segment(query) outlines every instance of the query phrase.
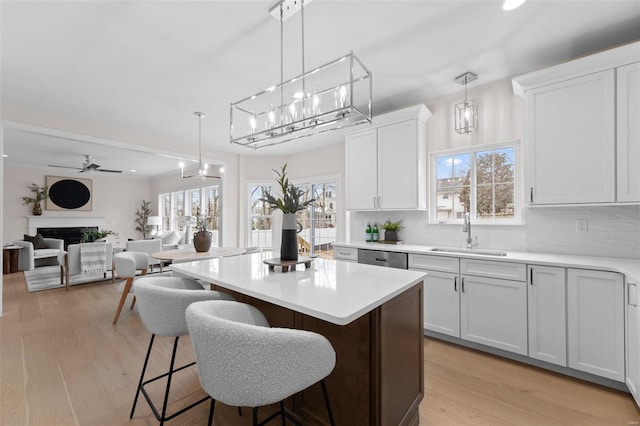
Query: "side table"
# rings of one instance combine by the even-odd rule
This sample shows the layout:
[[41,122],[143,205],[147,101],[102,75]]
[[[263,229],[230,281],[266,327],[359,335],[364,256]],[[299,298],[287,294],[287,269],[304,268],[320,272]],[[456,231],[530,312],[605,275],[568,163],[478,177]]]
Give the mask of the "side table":
[[6,274],[18,272],[18,264],[19,250],[23,247],[17,246],[7,245],[9,246],[3,246],[3,274]]

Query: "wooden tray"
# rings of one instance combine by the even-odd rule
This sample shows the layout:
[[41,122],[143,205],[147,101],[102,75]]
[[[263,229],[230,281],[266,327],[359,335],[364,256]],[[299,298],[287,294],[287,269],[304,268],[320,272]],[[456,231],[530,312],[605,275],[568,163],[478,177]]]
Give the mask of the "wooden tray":
[[264,260],[263,262],[268,265],[270,270],[274,270],[275,267],[278,266],[282,268],[282,272],[287,272],[291,266],[294,271],[296,269],[296,265],[300,264],[304,264],[305,268],[309,268],[313,259],[309,257],[300,257],[296,260],[282,260],[279,258],[273,258]]

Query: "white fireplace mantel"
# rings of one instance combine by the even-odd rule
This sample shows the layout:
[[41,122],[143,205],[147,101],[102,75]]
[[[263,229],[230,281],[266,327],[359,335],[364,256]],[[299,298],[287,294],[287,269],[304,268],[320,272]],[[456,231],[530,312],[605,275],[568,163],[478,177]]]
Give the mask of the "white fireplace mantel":
[[55,216],[27,216],[29,235],[35,235],[38,228],[56,228],[79,227],[97,227],[100,229],[104,229],[105,217],[77,217]]

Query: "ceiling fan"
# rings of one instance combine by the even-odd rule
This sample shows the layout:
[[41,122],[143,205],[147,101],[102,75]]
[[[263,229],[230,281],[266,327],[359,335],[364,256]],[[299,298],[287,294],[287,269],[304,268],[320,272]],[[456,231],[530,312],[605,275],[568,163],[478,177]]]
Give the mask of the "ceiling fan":
[[50,167],[54,167],[72,169],[79,170],[79,173],[99,171],[98,172],[118,173],[122,173],[122,170],[117,170],[101,169],[99,164],[92,163],[90,155],[84,155],[85,159],[84,163],[83,163],[81,168],[77,167],[66,166],[54,165],[47,165]]

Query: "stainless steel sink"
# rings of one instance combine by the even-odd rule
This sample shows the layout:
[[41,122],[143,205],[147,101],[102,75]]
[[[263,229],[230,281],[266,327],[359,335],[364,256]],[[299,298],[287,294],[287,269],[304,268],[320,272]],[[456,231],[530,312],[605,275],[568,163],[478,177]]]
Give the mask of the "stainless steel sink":
[[445,248],[437,247],[432,249],[429,251],[436,252],[442,252],[464,254],[480,255],[489,256],[507,256],[507,252],[491,250],[475,249],[467,249],[449,248]]

